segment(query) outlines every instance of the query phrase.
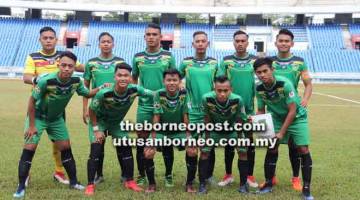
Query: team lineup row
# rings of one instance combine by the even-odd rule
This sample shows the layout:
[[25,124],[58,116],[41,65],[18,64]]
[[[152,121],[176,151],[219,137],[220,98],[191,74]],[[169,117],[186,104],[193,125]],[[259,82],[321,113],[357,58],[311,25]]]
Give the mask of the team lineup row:
[[[13,197],[24,197],[32,159],[42,132],[46,130],[54,145],[53,151],[57,152],[55,159],[56,166],[54,176],[58,181],[67,184],[76,189],[85,189],[77,182],[75,162],[71,152],[68,133],[65,124],[64,110],[74,92],[86,97],[83,101],[83,120],[89,125],[90,152],[88,163],[88,184],[85,191],[85,195],[94,195],[95,185],[103,180],[104,138],[107,133],[115,138],[127,137],[127,132],[119,128],[119,124],[124,118],[136,96],[139,96],[137,112],[137,122],[142,124],[146,121],[156,123],[214,123],[228,121],[235,123],[248,122],[248,116],[255,114],[253,97],[257,97],[257,114],[270,112],[273,118],[276,135],[280,143],[288,144],[293,174],[293,189],[302,191],[304,199],[313,199],[310,190],[312,160],[309,151],[309,134],[306,108],[312,92],[311,80],[304,60],[291,54],[290,50],[293,45],[293,34],[287,30],[280,30],[276,42],[279,51],[277,56],[270,58],[258,58],[247,53],[248,35],[242,31],[235,32],[233,39],[235,54],[224,57],[219,66],[216,59],[205,56],[209,42],[205,32],[198,31],[193,34],[193,45],[196,55],[184,59],[177,71],[174,59],[170,52],[160,49],[161,29],[157,24],[149,24],[145,31],[146,50],[135,55],[131,66],[112,54],[114,38],[108,33],[102,33],[99,37],[100,56],[89,60],[84,66],[76,62],[76,56],[69,52],[60,52],[55,50],[56,34],[50,27],[44,27],[40,32],[40,39],[43,49],[28,56],[24,73],[24,82],[35,85],[29,102],[25,144],[19,164],[19,185]],[[136,146],[136,159],[139,176],[136,183],[133,179],[134,164],[131,147],[120,146],[116,148],[125,188],[140,192],[147,176],[149,184],[145,192],[156,192],[153,157],[156,151],[153,147]],[[186,191],[192,193],[196,191],[193,187],[197,167],[200,181],[198,193],[203,194],[207,192],[206,183],[212,182],[215,160],[215,150],[211,147],[200,148],[200,154],[198,162],[198,147],[181,147],[186,150],[187,177],[186,184]],[[240,182],[239,193],[249,193],[249,187],[258,187],[253,175],[255,151],[254,147],[238,148],[238,166],[240,174]],[[155,137],[160,138],[165,136],[173,138],[202,137],[215,139],[245,137],[252,139],[252,132],[231,133],[208,132],[195,134],[188,131],[181,133],[138,131],[137,135],[141,138]],[[259,194],[269,193],[276,182],[275,171],[278,154],[277,147],[267,150],[264,167],[266,181],[258,189]],[[173,147],[162,147],[161,151],[165,161],[165,186],[173,187],[172,168],[174,157]],[[225,159],[226,173],[219,185],[224,186],[234,181],[231,168],[234,156],[234,147],[225,147]],[[297,90],[300,77],[305,85],[304,97],[300,98]],[[84,71],[84,81],[71,75],[75,69]],[[302,167],[303,187],[299,179],[300,163]],[[255,86],[254,73],[259,78],[260,84]],[[69,177],[70,182],[64,177],[64,167]],[[93,97],[89,107],[88,97]],[[182,77],[186,85],[182,87]]]

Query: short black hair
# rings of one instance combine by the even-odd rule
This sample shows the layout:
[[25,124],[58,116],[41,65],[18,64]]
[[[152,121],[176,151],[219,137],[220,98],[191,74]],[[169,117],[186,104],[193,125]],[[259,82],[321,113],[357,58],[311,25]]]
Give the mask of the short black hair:
[[182,79],[182,77],[180,73],[177,69],[171,68],[166,70],[163,72],[163,77],[164,79],[166,75],[178,75],[179,79]]
[[206,36],[207,37],[208,37],[207,33],[203,31],[196,31],[193,33],[193,37],[194,39],[196,35],[201,35],[202,34]]
[[215,83],[224,83],[228,81],[229,81],[228,77],[224,75],[222,75],[215,77],[214,82]]
[[279,35],[286,35],[290,36],[292,40],[294,40],[294,36],[292,32],[290,30],[286,29],[281,29],[277,35],[276,37],[277,39]]
[[62,59],[63,57],[67,57],[71,59],[76,63],[77,61],[77,56],[73,53],[69,51],[65,51],[60,54],[59,59]]
[[112,40],[113,41],[114,41],[114,37],[109,33],[108,32],[104,32],[100,33],[100,34],[98,38],[99,42],[103,36],[109,36]]
[[161,34],[161,29],[160,25],[159,25],[155,23],[149,23],[147,26],[147,28],[151,28],[158,29]]
[[255,72],[256,70],[256,69],[263,65],[267,65],[269,68],[273,68],[272,64],[273,62],[274,61],[270,58],[268,57],[265,57],[261,58],[257,58],[254,63],[253,66]]
[[233,38],[234,40],[236,36],[239,35],[246,35],[247,38],[249,38],[248,34],[245,32],[241,30],[236,31],[233,35]]
[[49,31],[54,33],[56,37],[56,32],[55,31],[52,27],[46,26],[42,28],[41,27],[39,34],[40,32],[40,36],[43,32],[45,32]]
[[128,64],[124,62],[116,64],[114,73],[118,72],[117,71],[117,70],[122,69],[124,69],[130,72],[131,74],[132,68],[129,64]]

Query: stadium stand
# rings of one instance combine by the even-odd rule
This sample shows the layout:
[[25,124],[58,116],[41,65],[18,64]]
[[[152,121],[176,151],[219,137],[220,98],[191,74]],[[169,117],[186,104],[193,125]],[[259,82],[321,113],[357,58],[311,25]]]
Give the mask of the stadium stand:
[[319,25],[316,24],[308,26],[311,40],[311,48],[333,48],[340,49],[345,48],[340,25]]
[[[302,56],[308,65],[311,72],[320,73],[360,73],[360,51],[351,49],[344,49],[344,44],[341,29],[339,25],[314,25],[306,26],[283,25],[279,28],[288,28],[295,34],[295,42],[309,42],[310,50],[293,50],[294,55]],[[25,62],[26,56],[30,53],[40,49],[40,45],[37,39],[41,27],[46,26],[52,26],[59,34],[60,28],[60,20],[26,20],[18,18],[0,18],[0,51],[2,58],[0,61],[0,66],[8,66],[23,67]],[[87,45],[74,47],[73,52],[77,54],[80,62],[84,63],[89,59],[99,54],[98,43],[98,37],[101,32],[109,32],[114,36],[115,40],[114,54],[123,58],[129,63],[131,63],[133,55],[137,52],[144,50],[145,44],[143,37],[146,23],[127,23],[90,21],[88,28],[88,38]],[[176,59],[178,66],[183,58],[194,55],[193,49],[191,45],[193,31],[202,30],[208,33],[210,42],[216,41],[220,42],[232,40],[232,34],[241,27],[237,25],[220,25],[196,24],[180,24],[180,32],[181,48],[177,48],[171,49]],[[208,55],[220,60],[226,55],[232,54],[234,50],[222,50],[216,49],[210,45]],[[247,26],[245,30],[251,34],[254,32],[271,33],[270,27],[252,26]],[[81,31],[82,22],[78,21],[69,21],[67,27],[67,31]],[[175,27],[173,24],[161,24],[162,32],[173,34]],[[356,24],[349,24],[349,30],[351,34],[360,34],[360,25]],[[268,51],[267,55],[275,55],[277,51]],[[57,45],[60,51],[66,48],[62,45]],[[331,38],[331,40],[327,40],[323,38]],[[253,49],[250,53],[256,53]]]

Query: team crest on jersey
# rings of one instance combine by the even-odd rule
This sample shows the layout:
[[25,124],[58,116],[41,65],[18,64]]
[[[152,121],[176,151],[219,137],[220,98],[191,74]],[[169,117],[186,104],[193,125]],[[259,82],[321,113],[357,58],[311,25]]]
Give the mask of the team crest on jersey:
[[155,102],[154,105],[155,110],[156,109],[160,109],[160,107],[161,107],[159,102]]
[[37,84],[34,88],[34,92],[38,94],[41,92],[41,91],[38,85]]
[[292,98],[296,95],[295,94],[292,90],[289,94],[289,97]]
[[99,106],[99,100],[98,99],[94,99],[92,103],[95,107]]

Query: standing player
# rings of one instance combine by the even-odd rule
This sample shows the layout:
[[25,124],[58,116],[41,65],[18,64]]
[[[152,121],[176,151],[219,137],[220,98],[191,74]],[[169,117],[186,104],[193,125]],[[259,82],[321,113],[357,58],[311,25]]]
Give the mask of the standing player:
[[[284,77],[288,79],[293,85],[295,89],[296,93],[298,93],[298,84],[301,76],[301,78],[305,87],[303,97],[301,101],[301,106],[306,108],[310,99],[312,92],[312,86],[311,79],[309,73],[308,68],[303,58],[293,55],[290,51],[294,44],[294,36],[292,32],[286,29],[281,29],[277,35],[275,44],[278,50],[277,56],[272,57],[273,62],[273,66],[275,70],[275,75]],[[294,144],[292,139],[290,138],[288,145],[289,149],[289,158],[291,163],[293,175],[292,181],[292,185],[295,190],[301,191],[302,189],[301,181],[299,177],[300,163],[299,155],[298,155],[296,147]]]
[[[246,52],[248,45],[248,36],[244,31],[238,30],[233,35],[233,44],[236,51],[233,55],[225,56],[222,61],[220,65],[220,69],[218,70],[218,74],[223,74],[229,78],[234,93],[242,97],[245,105],[245,110],[247,115],[254,115],[254,106],[255,84],[254,73],[252,65],[256,58],[255,56],[250,54]],[[233,182],[234,179],[232,175],[232,163],[234,156],[234,148],[230,146],[225,146],[225,163],[226,173],[224,176],[222,181],[217,184],[220,186],[225,186]],[[250,187],[258,187],[258,186],[253,175],[254,168],[255,154],[255,147],[250,145],[247,149],[247,157],[249,164],[249,168],[247,181]],[[247,133],[245,136],[250,138],[251,142],[253,141],[252,133]]]
[[[145,96],[153,98],[153,94],[150,90],[146,90],[140,86],[129,84],[131,80],[131,67],[125,63],[118,63],[115,68],[115,73],[114,77],[115,81],[115,85],[110,88],[106,88],[100,91],[94,98],[90,106],[89,113],[90,117],[89,130],[89,137],[91,145],[89,158],[87,166],[88,170],[88,184],[85,191],[85,194],[90,196],[94,194],[95,190],[94,178],[100,164],[100,160],[102,152],[102,144],[105,139],[105,133],[106,131],[114,138],[120,139],[128,136],[128,133],[120,128],[120,124],[130,108],[136,96]],[[122,174],[125,180],[124,185],[127,188],[137,192],[142,190],[133,179],[134,164],[131,146],[116,146],[117,155],[120,166],[121,166]]]
[[[178,124],[183,123],[187,126],[189,121],[188,116],[186,89],[180,89],[181,79],[180,73],[175,69],[169,69],[164,72],[164,82],[165,88],[159,90],[155,93],[154,104],[154,115],[153,124],[159,123],[162,124],[171,124],[169,123]],[[173,182],[172,171],[174,159],[174,153],[173,146],[164,146],[161,147],[166,170],[165,173],[165,187],[172,187],[174,186]],[[154,150],[150,151],[152,147],[145,147],[144,154],[145,152],[145,160],[146,172],[149,182],[149,186],[146,192],[155,192],[156,186],[154,175],[155,168],[153,159],[155,152]],[[190,132],[173,132],[169,131],[157,132],[153,132],[151,136],[153,138],[162,139],[165,137],[172,139],[184,140],[191,137]],[[187,166],[190,166],[188,162],[191,158],[196,156],[196,149],[192,147],[187,147],[187,150],[185,158]],[[193,193],[195,192],[192,185],[186,184],[186,192]],[[193,168],[188,167],[188,172],[188,177],[192,172]],[[182,145],[178,150],[185,150]]]
[[[280,143],[287,144],[289,139],[291,137],[301,158],[303,185],[302,192],[304,199],[308,200],[312,200],[313,198],[310,192],[310,186],[312,170],[312,160],[308,146],[310,142],[309,135],[309,130],[306,110],[300,103],[300,98],[292,84],[286,78],[273,75],[274,68],[272,66],[272,60],[269,58],[258,58],[254,64],[254,69],[257,76],[261,82],[256,88],[256,94],[259,114],[265,114],[265,109],[272,114],[276,136]],[[264,166],[265,176],[266,180],[264,185],[260,188],[259,193],[262,194],[268,193],[272,191],[272,180],[275,174],[276,164],[278,157],[278,144],[275,148],[267,150]]]
[[[114,83],[114,76],[115,66],[119,63],[123,63],[124,59],[114,56],[112,52],[114,45],[114,39],[112,35],[107,32],[104,32],[99,35],[99,47],[101,51],[100,56],[90,59],[85,66],[84,81],[86,87],[90,88],[91,83],[91,88],[95,88],[106,83]],[[103,175],[104,146],[106,139],[101,144],[101,153],[99,159],[99,164],[95,179],[95,184],[99,183],[104,180]],[[88,115],[88,99],[83,97],[83,120],[87,125]]]
[[[211,124],[228,122],[231,128],[236,123],[241,123],[247,120],[247,116],[245,112],[245,108],[241,97],[233,93],[229,79],[225,76],[219,76],[215,78],[215,91],[209,92],[203,96],[204,120],[205,124],[212,123]],[[240,186],[238,190],[241,193],[249,193],[247,182],[248,166],[247,155],[247,151],[246,147],[237,147],[239,157],[238,160],[238,167],[240,175]],[[207,146],[201,148],[201,151],[199,163],[199,178],[200,180],[199,193],[203,194],[207,192],[205,179],[206,177],[206,172],[209,163],[208,159],[210,151],[215,147]],[[230,140],[228,139],[246,138],[242,132],[224,130],[220,132],[211,131],[213,132],[206,132],[205,139],[212,139],[216,143],[223,139]]]
[[[55,49],[57,41],[56,33],[54,29],[50,27],[43,27],[40,31],[40,36],[39,40],[42,46],[42,50],[32,53],[27,56],[23,78],[24,84],[36,85],[39,77],[45,74],[54,72],[58,70],[57,64],[58,66],[59,57],[63,51],[59,51]],[[61,158],[60,151],[57,149],[55,144],[53,142],[53,155],[55,162],[55,171],[53,175],[54,179],[59,182],[65,184],[69,184],[69,182],[66,178],[64,173],[64,169],[61,162]],[[75,70],[82,72],[84,69],[83,65],[77,63]]]
[[50,139],[53,140],[57,147],[61,152],[61,157],[62,163],[70,179],[70,188],[81,190],[85,188],[77,182],[76,167],[72,152],[70,145],[68,130],[67,130],[63,116],[65,108],[73,95],[76,91],[79,95],[91,97],[95,95],[100,89],[96,88],[90,91],[85,87],[82,80],[78,77],[72,76],[77,58],[75,55],[70,52],[63,52],[59,57],[59,71],[45,75],[38,83],[32,91],[32,95],[29,100],[25,131],[25,145],[18,165],[19,184],[16,193],[14,193],[14,198],[22,198],[25,194],[25,182],[29,172],[34,154],[43,131],[46,130]]
[[[161,29],[159,25],[151,23],[147,27],[145,31],[146,50],[138,53],[134,56],[132,65],[133,69],[132,74],[134,83],[138,83],[138,78],[141,86],[147,89],[154,91],[158,90],[164,87],[163,84],[163,72],[167,69],[172,68],[176,68],[175,60],[171,53],[162,49],[160,45],[161,40],[162,36],[161,33]],[[145,121],[151,123],[153,116],[153,99],[146,97],[140,97],[138,102],[137,115],[137,123],[145,123]],[[139,175],[137,182],[139,185],[143,185],[145,180],[144,151],[144,146],[138,146],[137,148],[136,157]],[[139,138],[146,138],[149,136],[149,132],[137,132]]]
[[[204,118],[204,114],[202,110],[202,96],[207,93],[213,90],[213,81],[216,74],[218,64],[216,59],[207,56],[206,53],[209,44],[208,37],[206,33],[202,31],[197,31],[193,33],[193,40],[192,45],[195,50],[195,57],[188,57],[183,60],[180,66],[180,72],[183,78],[185,76],[186,85],[186,89],[188,93],[189,97],[189,119],[190,123],[203,123]],[[212,177],[215,161],[215,151],[213,148],[210,153],[208,173],[207,180],[213,184],[214,180]],[[190,159],[191,166],[196,168],[197,158],[195,157]],[[190,176],[191,181],[188,182],[188,184],[192,185],[192,181],[195,177],[195,173]]]

